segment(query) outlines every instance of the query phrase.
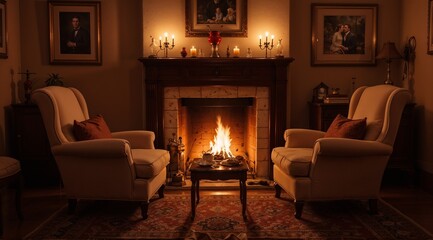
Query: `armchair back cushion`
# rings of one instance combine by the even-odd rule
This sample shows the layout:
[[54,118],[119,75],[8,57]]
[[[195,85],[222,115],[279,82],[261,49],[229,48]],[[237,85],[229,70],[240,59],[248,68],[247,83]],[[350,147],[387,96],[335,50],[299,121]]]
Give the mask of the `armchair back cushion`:
[[[378,141],[392,146],[394,142],[398,129],[401,114],[404,109],[400,106],[404,106],[411,98],[410,94],[407,90],[388,85],[376,85],[378,86],[368,87],[364,86],[357,89],[352,96],[349,107],[348,119],[358,119],[367,118],[367,128],[364,140]],[[393,118],[393,122],[389,120]],[[403,95],[399,97],[394,96]]]
[[[43,97],[39,94],[31,96],[39,99],[33,99],[49,107],[40,108],[41,113],[44,117],[44,122],[46,126],[47,133],[51,146],[55,146],[61,144],[76,141],[73,131],[73,124],[75,120],[80,122],[90,118],[89,117],[87,105],[83,96],[76,88],[67,88],[55,86],[52,86],[37,90],[49,97]],[[51,91],[49,90],[56,87],[55,91]]]

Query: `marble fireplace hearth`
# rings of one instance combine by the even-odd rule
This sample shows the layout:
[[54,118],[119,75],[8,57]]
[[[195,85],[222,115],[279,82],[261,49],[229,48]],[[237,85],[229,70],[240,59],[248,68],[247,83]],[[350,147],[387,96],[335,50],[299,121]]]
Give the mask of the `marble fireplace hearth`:
[[[270,156],[270,151],[276,146],[284,146],[284,140],[281,136],[286,127],[287,99],[287,83],[288,67],[293,58],[287,58],[188,58],[184,59],[176,58],[139,58],[144,67],[146,128],[156,133],[155,147],[160,148],[166,148],[169,138],[182,135],[187,136],[182,128],[186,128],[185,112],[182,103],[185,99],[196,99],[203,103],[207,99],[251,99],[252,105],[245,107],[246,116],[245,135],[235,148],[246,153],[254,163],[255,172],[257,177],[267,179],[272,179],[272,170]],[[185,143],[187,155],[193,157],[197,155],[197,151],[193,146],[192,139],[185,138]]]

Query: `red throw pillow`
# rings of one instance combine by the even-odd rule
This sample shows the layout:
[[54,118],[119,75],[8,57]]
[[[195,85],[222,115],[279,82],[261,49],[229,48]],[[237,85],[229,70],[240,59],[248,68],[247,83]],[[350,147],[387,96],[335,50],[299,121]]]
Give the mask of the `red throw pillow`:
[[90,118],[90,119],[80,122],[74,120],[73,132],[75,137],[78,141],[87,140],[106,138],[112,138],[111,132],[104,119],[101,115],[97,115],[95,116]]
[[338,114],[335,118],[330,126],[327,131],[324,137],[333,137],[344,138],[359,139],[363,139],[365,135],[366,131],[366,119],[367,118],[354,120],[348,119],[340,114]]

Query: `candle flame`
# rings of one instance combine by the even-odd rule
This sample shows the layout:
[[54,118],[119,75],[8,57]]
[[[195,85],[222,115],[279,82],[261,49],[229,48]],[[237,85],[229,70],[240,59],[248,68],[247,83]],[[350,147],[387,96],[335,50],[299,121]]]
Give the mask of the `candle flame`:
[[230,127],[226,126],[227,127],[224,127],[221,120],[221,116],[217,116],[217,127],[215,130],[216,133],[213,141],[210,141],[210,152],[214,155],[221,155],[225,157],[226,158],[233,158],[234,156],[230,150],[231,143],[232,139],[230,137]]

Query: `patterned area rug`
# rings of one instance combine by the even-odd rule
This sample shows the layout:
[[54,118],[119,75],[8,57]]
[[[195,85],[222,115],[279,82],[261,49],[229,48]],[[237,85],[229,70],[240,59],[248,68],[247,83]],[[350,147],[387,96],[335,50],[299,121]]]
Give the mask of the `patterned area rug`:
[[25,239],[183,239],[189,236],[194,232],[209,234],[213,239],[224,239],[227,235],[245,233],[249,240],[258,239],[407,239],[433,239],[431,235],[416,224],[383,201],[379,201],[379,214],[370,216],[367,212],[367,202],[355,201],[341,201],[309,203],[305,204],[302,219],[298,220],[293,217],[294,207],[288,196],[283,194],[281,199],[277,199],[272,192],[248,195],[247,212],[248,219],[245,223],[242,217],[239,195],[222,195],[202,196],[196,210],[196,216],[193,222],[190,217],[190,197],[186,192],[166,194],[165,198],[152,201],[149,208],[149,219],[140,221],[140,207],[135,203],[125,202],[83,201],[79,202],[76,214],[68,214],[66,207],[60,210],[37,229],[28,235]]

